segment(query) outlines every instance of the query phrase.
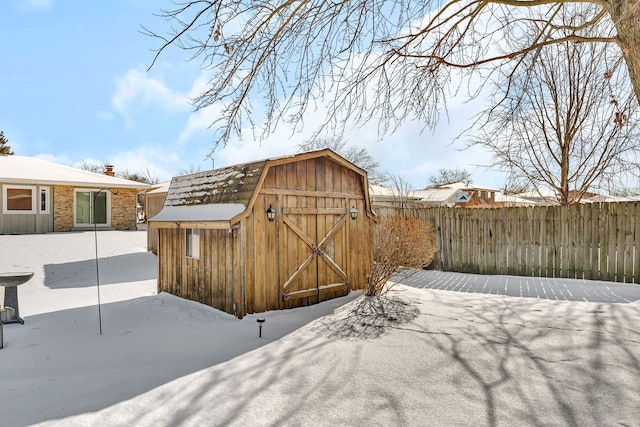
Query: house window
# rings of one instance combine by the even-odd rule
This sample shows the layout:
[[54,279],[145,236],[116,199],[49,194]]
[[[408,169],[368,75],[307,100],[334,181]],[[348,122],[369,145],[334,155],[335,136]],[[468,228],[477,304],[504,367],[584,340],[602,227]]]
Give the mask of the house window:
[[40,213],[44,214],[48,214],[49,212],[49,187],[41,187],[40,190]]
[[190,258],[194,258],[199,259],[200,250],[199,233],[199,229],[186,229],[186,256]]
[[3,185],[3,197],[5,202],[3,206],[3,213],[8,214],[36,214],[35,203],[36,186]]
[[109,210],[110,206],[110,191],[88,190],[75,190],[75,226],[92,225],[110,225],[110,220]]

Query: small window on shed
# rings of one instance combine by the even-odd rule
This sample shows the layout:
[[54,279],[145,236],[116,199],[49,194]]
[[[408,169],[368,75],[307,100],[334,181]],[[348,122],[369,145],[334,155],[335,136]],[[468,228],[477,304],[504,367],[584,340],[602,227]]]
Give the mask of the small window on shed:
[[190,258],[199,258],[200,249],[199,236],[199,229],[186,229],[186,256]]

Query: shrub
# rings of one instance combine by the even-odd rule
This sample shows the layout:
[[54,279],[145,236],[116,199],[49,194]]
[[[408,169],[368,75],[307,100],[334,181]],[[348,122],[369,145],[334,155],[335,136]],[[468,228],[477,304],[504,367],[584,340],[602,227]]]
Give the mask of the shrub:
[[365,294],[369,296],[381,295],[388,290],[387,283],[393,275],[401,271],[405,274],[412,274],[416,270],[406,270],[402,268],[415,269],[420,268],[431,263],[436,253],[436,236],[433,224],[425,222],[415,217],[402,215],[394,215],[389,217],[380,218],[374,230],[373,237],[373,259],[370,271],[366,278],[366,285]]

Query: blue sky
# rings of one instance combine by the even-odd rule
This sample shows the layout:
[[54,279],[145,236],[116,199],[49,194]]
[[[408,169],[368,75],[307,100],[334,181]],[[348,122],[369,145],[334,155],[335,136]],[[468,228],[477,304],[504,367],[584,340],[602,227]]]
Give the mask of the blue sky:
[[[141,171],[148,170],[161,180],[167,180],[180,171],[192,168],[211,169],[213,161],[207,158],[212,146],[212,133],[206,129],[215,117],[215,107],[195,113],[188,101],[206,87],[206,75],[199,69],[197,61],[187,62],[188,54],[178,49],[167,50],[151,70],[147,71],[159,42],[140,33],[142,25],[163,33],[168,24],[154,14],[173,5],[167,0],[1,0],[0,5],[0,95],[0,126],[16,155],[40,157],[57,163],[74,166],[83,161],[99,163],[106,161],[113,163],[117,170]],[[425,187],[429,176],[444,168],[467,168],[477,184],[496,187],[502,185],[502,178],[477,165],[488,164],[489,156],[476,150],[458,151],[463,145],[448,145],[458,132],[470,124],[469,120],[478,109],[479,102],[466,103],[454,101],[448,107],[449,119],[442,122],[433,134],[429,130],[420,134],[421,124],[410,124],[378,141],[374,124],[344,135],[350,144],[364,147],[381,163],[381,169],[405,177],[416,189]],[[247,131],[243,140],[233,141],[213,154],[216,167],[297,152],[297,144],[306,140],[313,130],[311,117],[307,129],[295,133],[283,125],[266,141],[255,141]]]

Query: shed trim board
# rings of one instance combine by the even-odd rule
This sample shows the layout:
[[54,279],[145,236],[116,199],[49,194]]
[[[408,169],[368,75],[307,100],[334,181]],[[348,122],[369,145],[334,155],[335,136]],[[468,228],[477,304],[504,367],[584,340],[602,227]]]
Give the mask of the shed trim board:
[[[183,297],[195,300],[241,317],[246,314],[302,306],[345,295],[353,289],[362,288],[372,259],[371,234],[376,217],[370,205],[366,172],[328,149],[230,167],[173,178],[163,209],[155,218],[148,220],[151,228],[158,231],[158,292],[167,291]],[[213,207],[233,203],[246,203],[245,208],[228,220],[211,220],[185,221],[166,214],[177,206],[184,210],[208,204]],[[200,256],[187,259],[184,255],[185,229],[196,228],[200,230]],[[275,221],[268,221],[265,211],[270,207],[276,210]],[[354,208],[359,212],[355,220],[351,218],[350,212]],[[225,186],[221,179],[229,179],[230,188]],[[260,177],[249,173],[260,170]]]
[[291,190],[273,189],[264,189],[260,191],[264,194],[272,194],[270,195],[284,194],[300,196],[332,197],[338,194],[343,194],[348,197],[364,199],[364,195],[355,195],[347,193],[342,193],[318,191]]
[[171,228],[175,229],[184,228],[215,229],[231,230],[236,227],[229,221],[159,221],[154,221],[149,225],[154,228]]

